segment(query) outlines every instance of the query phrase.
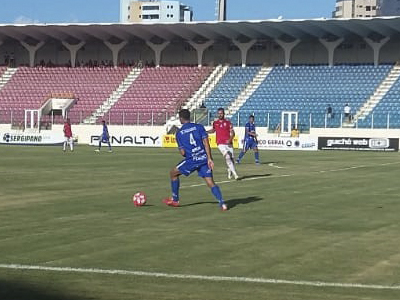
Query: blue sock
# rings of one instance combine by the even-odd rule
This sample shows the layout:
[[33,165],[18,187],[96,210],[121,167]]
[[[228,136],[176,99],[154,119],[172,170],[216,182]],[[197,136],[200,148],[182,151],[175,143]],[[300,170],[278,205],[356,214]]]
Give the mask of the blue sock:
[[179,179],[175,180],[171,180],[171,182],[172,196],[174,201],[179,201],[179,191],[180,183]]
[[219,202],[219,204],[221,207],[224,203],[222,196],[222,194],[220,189],[216,184],[215,186],[211,188],[212,193]]
[[112,143],[108,142],[108,146],[110,151],[112,150],[111,144]]
[[255,160],[257,164],[259,161],[259,152],[255,152],[254,154],[255,156]]
[[99,150],[101,147],[101,141],[99,141]]
[[241,151],[238,158],[238,161],[242,161],[241,160],[245,154],[243,151]]

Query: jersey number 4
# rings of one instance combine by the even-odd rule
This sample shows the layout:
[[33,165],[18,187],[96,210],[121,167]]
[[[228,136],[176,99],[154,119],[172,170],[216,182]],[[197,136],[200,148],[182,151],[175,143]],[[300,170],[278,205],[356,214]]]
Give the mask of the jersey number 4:
[[196,147],[197,145],[196,140],[194,138],[192,133],[190,133],[190,144]]

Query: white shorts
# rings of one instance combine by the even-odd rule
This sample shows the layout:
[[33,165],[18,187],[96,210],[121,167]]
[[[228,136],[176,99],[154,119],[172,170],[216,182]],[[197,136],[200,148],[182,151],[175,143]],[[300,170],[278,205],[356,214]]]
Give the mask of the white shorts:
[[73,142],[73,138],[71,136],[70,138],[65,136],[64,139],[65,137],[65,142]]
[[233,147],[232,145],[220,144],[219,143],[218,148],[224,157],[227,153],[231,153],[231,154],[233,158],[234,153],[233,151]]

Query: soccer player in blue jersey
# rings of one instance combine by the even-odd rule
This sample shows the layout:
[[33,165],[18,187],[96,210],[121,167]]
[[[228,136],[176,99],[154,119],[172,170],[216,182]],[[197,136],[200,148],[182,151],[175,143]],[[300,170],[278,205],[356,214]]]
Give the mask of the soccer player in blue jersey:
[[257,139],[256,128],[254,122],[254,117],[252,114],[249,118],[249,122],[245,125],[245,132],[244,143],[243,148],[237,160],[238,165],[241,161],[246,152],[250,149],[254,149],[255,160],[256,164],[260,164],[259,158],[258,143]]
[[108,130],[108,128],[105,121],[103,119],[102,124],[103,128],[102,130],[102,134],[100,138],[99,143],[98,149],[94,150],[97,152],[100,152],[102,142],[103,143],[107,143],[108,145],[109,151],[107,152],[112,152],[112,146],[111,148],[110,138]]
[[214,196],[218,200],[221,211],[225,211],[229,209],[223,199],[222,194],[219,187],[214,183],[212,171],[214,167],[214,163],[212,159],[211,151],[208,139],[208,135],[203,125],[190,122],[190,113],[188,109],[184,109],[179,112],[180,123],[182,123],[182,127],[176,132],[176,139],[180,152],[185,157],[186,158],[170,171],[172,197],[162,200],[167,205],[177,207],[179,206],[179,188],[180,184],[179,177],[181,175],[189,176],[192,172],[197,171],[199,177],[203,178]]

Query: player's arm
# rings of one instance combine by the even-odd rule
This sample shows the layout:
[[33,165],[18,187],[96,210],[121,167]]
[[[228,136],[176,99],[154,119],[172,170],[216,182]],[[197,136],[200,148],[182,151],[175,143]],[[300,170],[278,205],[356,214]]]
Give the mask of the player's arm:
[[248,125],[247,127],[246,125],[245,130],[246,135],[252,136],[252,137],[256,138],[257,135],[256,135],[255,131],[250,131],[250,127]]
[[208,163],[209,168],[213,170],[214,166],[214,163],[212,157],[211,150],[209,142],[208,137],[204,138],[203,137],[203,142],[205,149],[207,155]]
[[182,156],[185,156],[185,151],[183,146],[182,145],[178,136],[178,132],[175,136],[176,141],[178,145],[179,151]]
[[245,134],[250,136],[254,136],[253,131],[252,133],[249,129],[249,127],[245,127]]
[[206,131],[207,133],[212,134],[216,132],[215,129],[214,124],[213,122],[213,126],[210,130]]
[[235,136],[235,132],[233,128],[232,123],[230,126],[230,138],[228,142],[228,144],[233,144],[233,140]]

